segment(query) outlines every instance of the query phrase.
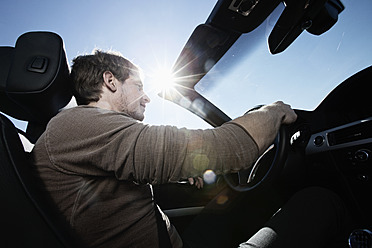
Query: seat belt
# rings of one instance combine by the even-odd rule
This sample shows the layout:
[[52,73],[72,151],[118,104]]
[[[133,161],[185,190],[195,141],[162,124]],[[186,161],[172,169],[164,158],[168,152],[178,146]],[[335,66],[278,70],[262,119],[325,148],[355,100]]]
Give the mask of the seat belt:
[[156,220],[157,224],[158,235],[159,245],[160,248],[172,248],[172,247],[169,235],[167,229],[165,221],[164,221],[156,203],[154,203]]

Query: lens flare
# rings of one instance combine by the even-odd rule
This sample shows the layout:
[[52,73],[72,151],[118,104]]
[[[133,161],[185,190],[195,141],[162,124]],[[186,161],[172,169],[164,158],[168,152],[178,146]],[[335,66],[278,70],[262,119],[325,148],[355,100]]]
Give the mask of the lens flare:
[[215,182],[217,177],[215,173],[213,172],[215,171],[210,170],[206,170],[203,175],[203,180],[208,184],[216,183]]
[[157,93],[165,92],[170,90],[174,88],[175,84],[175,78],[172,72],[169,68],[167,68],[163,67],[165,68],[160,68],[154,72],[154,74],[152,77],[152,83],[154,88]]

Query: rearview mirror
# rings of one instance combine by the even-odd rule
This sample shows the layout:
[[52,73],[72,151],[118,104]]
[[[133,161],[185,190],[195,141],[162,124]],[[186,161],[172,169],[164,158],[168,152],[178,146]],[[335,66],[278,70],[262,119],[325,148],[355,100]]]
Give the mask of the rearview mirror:
[[343,4],[338,0],[318,0],[314,1],[302,0],[286,0],[285,3],[286,7],[274,27],[268,39],[269,49],[272,54],[276,54],[283,51],[305,30],[314,35],[319,35],[329,30],[338,20],[338,16],[344,9]]

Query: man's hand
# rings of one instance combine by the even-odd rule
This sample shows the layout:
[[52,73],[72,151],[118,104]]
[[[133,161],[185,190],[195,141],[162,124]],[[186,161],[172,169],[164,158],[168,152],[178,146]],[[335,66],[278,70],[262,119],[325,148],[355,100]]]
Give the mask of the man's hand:
[[263,106],[263,108],[272,108],[274,112],[275,111],[276,111],[283,115],[281,124],[290,124],[296,121],[297,117],[297,115],[291,107],[290,105],[286,104],[281,101],[278,101],[272,104]]
[[237,118],[231,121],[238,124],[244,128],[250,134],[257,144],[259,148],[259,154],[262,154],[272,143],[279,130],[281,124],[289,124],[294,122],[297,118],[297,116],[293,109],[289,105],[279,101],[274,103],[264,106],[256,110],[249,112],[243,116]]
[[203,188],[204,184],[204,182],[202,178],[201,177],[198,177],[194,178],[188,178],[188,182],[189,180],[190,185],[194,185],[199,189]]

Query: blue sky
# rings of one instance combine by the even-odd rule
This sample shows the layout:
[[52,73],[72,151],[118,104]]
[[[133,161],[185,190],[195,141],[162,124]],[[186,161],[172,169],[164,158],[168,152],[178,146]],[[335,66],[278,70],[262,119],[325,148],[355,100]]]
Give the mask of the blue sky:
[[[52,0],[2,0],[0,11],[0,46],[14,46],[17,38],[22,34],[29,31],[54,31],[63,38],[67,55],[70,62],[78,54],[91,53],[94,48],[112,49],[120,52],[137,64],[144,70],[145,74],[152,74],[160,67],[171,67],[184,45],[196,26],[205,22],[216,2],[215,0],[180,0],[174,1],[156,0],[133,1],[123,0],[106,0],[102,1],[92,0],[81,0],[77,1],[69,0],[60,1]],[[146,117],[145,122],[152,124],[169,124],[194,128],[204,128],[210,126],[197,117],[171,103],[164,101],[151,91],[151,83],[147,77],[144,83],[152,102],[148,106],[145,113]]]
[[[151,76],[162,67],[171,67],[184,45],[196,26],[205,22],[217,0],[156,0],[131,1],[125,0],[107,0],[103,1],[91,0],[74,1],[70,0],[59,1],[53,0],[2,0],[0,11],[0,45],[14,46],[17,37],[28,31],[44,30],[56,32],[63,38],[69,62],[79,54],[91,53],[94,48],[112,49],[120,52],[140,66],[148,76],[145,80],[145,88],[152,101],[147,107],[145,122],[151,124],[168,124],[193,128],[207,128],[210,126],[194,115],[174,104],[161,99],[154,93]],[[261,44],[240,54],[244,59],[229,72],[219,68],[213,68],[209,81],[218,82],[211,87],[201,90],[204,94],[232,117],[236,117],[257,104],[268,103],[278,100],[284,100],[296,108],[313,110],[327,94],[339,83],[352,74],[372,64],[372,50],[369,45],[372,38],[372,30],[369,26],[372,22],[372,0],[342,0],[346,8],[341,14],[338,23],[329,31],[318,37],[304,32],[292,46],[280,55],[273,56],[268,52],[266,40],[276,17],[262,25],[263,37]],[[243,36],[239,42],[250,44],[249,40],[253,33]],[[231,58],[237,55],[233,50],[227,57]]]

